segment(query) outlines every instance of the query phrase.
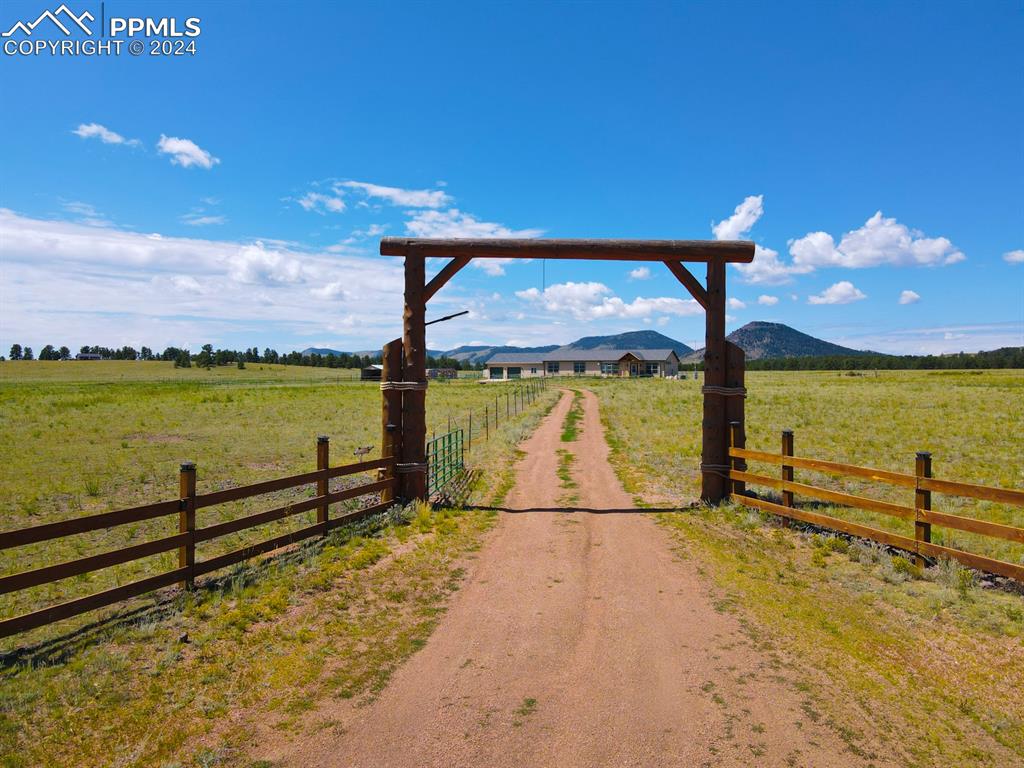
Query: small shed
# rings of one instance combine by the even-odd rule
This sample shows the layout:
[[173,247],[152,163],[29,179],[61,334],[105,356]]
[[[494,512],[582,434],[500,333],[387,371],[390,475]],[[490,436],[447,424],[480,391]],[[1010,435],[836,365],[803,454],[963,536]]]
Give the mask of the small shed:
[[365,381],[380,381],[382,376],[382,365],[378,364],[375,364],[368,366],[361,369],[361,373],[360,380]]

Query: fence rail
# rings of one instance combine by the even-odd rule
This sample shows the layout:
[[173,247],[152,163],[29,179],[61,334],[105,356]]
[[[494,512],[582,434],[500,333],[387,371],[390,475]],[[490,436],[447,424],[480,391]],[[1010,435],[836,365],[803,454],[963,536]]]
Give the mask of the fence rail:
[[[782,451],[778,454],[738,447],[737,425],[733,425],[729,455],[731,459],[729,474],[732,501],[780,516],[870,539],[914,554],[920,562],[923,557],[954,559],[971,567],[1024,582],[1024,566],[933,543],[930,538],[932,525],[1024,544],[1024,528],[932,510],[932,492],[1024,507],[1024,490],[1010,489],[932,478],[931,473],[931,453],[917,453],[915,474],[895,472],[793,455],[793,433],[787,430],[782,434]],[[798,468],[832,475],[860,478],[914,491],[914,505],[899,504],[823,488],[793,480],[793,470]],[[913,537],[903,535],[795,507],[794,494],[841,506],[851,507],[912,521],[915,527]],[[781,490],[782,504],[759,498],[746,492],[747,483]],[[746,471],[746,460],[781,466],[781,477],[770,477]]]
[[[169,551],[179,550],[178,568],[126,584],[0,621],[0,637],[7,637],[175,584],[193,588],[195,578],[308,538],[325,535],[333,529],[389,507],[396,483],[393,457],[329,467],[329,441],[321,436],[317,444],[318,470],[205,494],[196,494],[196,465],[183,463],[179,478],[180,498],[171,500],[0,533],[0,550],[178,514],[180,533],[111,551],[0,577],[0,595],[54,582]],[[196,510],[316,483],[316,496],[258,513],[200,528],[196,527]],[[194,561],[197,544],[313,510],[317,510],[317,523],[198,562]],[[330,479],[379,469],[382,479],[329,493]],[[329,514],[330,505],[372,494],[379,494],[378,502],[332,518]]]
[[465,469],[463,429],[455,429],[447,433],[428,441],[426,453],[427,461],[427,490],[428,496],[433,496],[442,492],[446,487],[460,476]]

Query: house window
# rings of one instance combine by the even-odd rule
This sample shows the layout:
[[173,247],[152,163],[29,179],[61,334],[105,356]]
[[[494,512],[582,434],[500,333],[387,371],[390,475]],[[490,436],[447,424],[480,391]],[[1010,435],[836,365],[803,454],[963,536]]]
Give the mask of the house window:
[[657,376],[659,373],[659,363],[655,362],[654,363],[648,362],[645,367],[645,374],[649,376]]
[[559,374],[559,362],[548,362],[546,368],[548,374]]
[[586,362],[573,362],[573,368],[574,374],[580,375],[585,373],[586,369]]
[[536,367],[531,367],[530,369],[530,373],[533,375],[537,374],[538,370]]
[[619,366],[618,362],[602,362],[600,365],[601,374],[612,375],[619,375]]
[[515,379],[521,378],[522,373],[522,369],[519,367],[508,367],[508,378],[510,379],[517,378]]
[[489,370],[490,375],[490,379],[504,379],[504,369],[500,367],[491,367]]

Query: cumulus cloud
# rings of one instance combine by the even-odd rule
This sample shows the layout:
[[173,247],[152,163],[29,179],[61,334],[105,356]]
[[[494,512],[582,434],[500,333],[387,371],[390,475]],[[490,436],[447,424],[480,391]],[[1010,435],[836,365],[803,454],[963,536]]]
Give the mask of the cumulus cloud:
[[345,202],[339,197],[316,192],[309,192],[297,200],[298,204],[306,211],[312,211],[323,214],[327,212],[339,213],[344,211],[346,207]]
[[385,186],[371,183],[354,181],[346,181],[335,184],[335,189],[344,188],[360,191],[368,197],[381,199],[393,205],[414,208],[428,208],[435,209],[444,207],[452,202],[453,198],[442,190],[416,190]]
[[649,268],[645,266],[641,266],[631,270],[629,273],[629,280],[648,280],[651,276],[651,272]]
[[779,303],[779,298],[776,296],[763,294],[758,297],[758,304],[765,306],[773,306]]
[[898,303],[901,305],[906,305],[916,303],[921,299],[919,294],[912,290],[903,290],[899,296]]
[[[409,211],[410,218],[406,222],[406,232],[413,237],[432,238],[532,238],[542,235],[544,230],[536,229],[513,230],[501,224],[479,220],[472,215],[453,208],[444,211],[432,210]],[[473,266],[493,276],[499,276],[505,274],[504,268],[514,259],[500,258],[479,258],[472,261]]]
[[128,139],[98,123],[90,123],[86,124],[81,124],[72,132],[84,139],[95,138],[106,144],[110,144],[132,146],[138,146],[141,142],[137,139]]
[[763,215],[763,195],[752,195],[744,199],[734,210],[733,216],[712,225],[712,230],[716,240],[736,240],[743,239],[753,226]]
[[729,297],[727,301],[728,307],[730,309],[738,310],[746,308],[746,303],[739,299],[734,297]]
[[392,338],[400,317],[403,280],[400,261],[333,255],[268,240],[242,242],[145,234],[72,222],[35,219],[0,208],[0,260],[4,265],[4,279],[20,289],[4,296],[2,320],[3,335],[27,340],[53,338],[69,344],[193,345],[258,328],[269,339],[325,332],[325,301],[333,308],[353,295],[360,298],[345,309],[357,320],[350,333],[356,344],[371,338]]
[[789,250],[795,266],[813,269],[824,267],[864,268],[883,265],[904,266],[937,266],[953,264],[966,258],[946,237],[928,238],[898,222],[895,218],[885,218],[879,210],[861,227],[844,234],[837,247],[832,236],[825,232],[813,232],[790,242]]
[[834,284],[817,295],[812,295],[808,297],[808,303],[815,305],[836,305],[847,304],[867,298],[866,294],[859,290],[849,281],[841,281]]
[[1007,263],[1014,264],[1024,263],[1024,249],[1017,249],[1004,253],[1003,258]]
[[[844,234],[837,245],[831,234],[824,232],[813,232],[789,242],[790,263],[783,262],[777,250],[756,244],[754,260],[748,264],[733,264],[747,283],[777,285],[792,282],[794,276],[813,272],[817,269],[828,267],[862,268],[885,265],[902,266],[937,266],[953,264],[965,259],[965,255],[945,237],[930,238],[901,224],[894,218],[885,218],[879,210],[861,227]],[[736,208],[732,216],[711,226],[716,240],[743,239],[764,213],[763,195],[747,196]]]
[[209,170],[215,165],[220,163],[220,160],[201,148],[191,140],[175,137],[170,137],[162,134],[157,144],[158,153],[170,155],[172,164],[176,164],[186,168],[194,166]]
[[516,292],[516,296],[555,314],[567,314],[579,321],[610,318],[640,319],[658,315],[689,316],[703,314],[703,309],[694,299],[686,300],[670,297],[645,298],[641,296],[628,303],[616,296],[607,285],[597,282],[567,282],[551,286],[542,291],[534,287]]

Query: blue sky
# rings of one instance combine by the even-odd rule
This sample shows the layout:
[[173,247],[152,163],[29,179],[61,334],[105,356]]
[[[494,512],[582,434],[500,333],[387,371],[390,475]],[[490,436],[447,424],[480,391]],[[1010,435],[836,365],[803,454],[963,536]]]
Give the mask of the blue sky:
[[[105,16],[199,17],[202,30],[194,57],[0,55],[0,344],[182,346],[371,349],[400,333],[401,262],[375,255],[380,234],[674,238],[748,237],[760,246],[754,267],[729,271],[730,330],[752,320],[775,320],[838,343],[893,352],[948,352],[1024,344],[1023,3],[402,4],[180,2],[107,0]],[[471,315],[430,329],[432,349],[471,343],[562,344],[580,336],[653,328],[695,346],[703,338],[703,316],[660,264],[632,276],[630,263],[531,262],[469,266],[431,303],[430,316],[469,308]],[[0,27],[31,20],[59,3],[4,1]],[[69,2],[70,9],[100,16],[100,2]]]

